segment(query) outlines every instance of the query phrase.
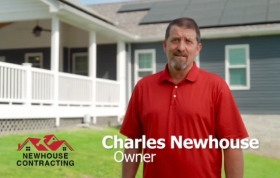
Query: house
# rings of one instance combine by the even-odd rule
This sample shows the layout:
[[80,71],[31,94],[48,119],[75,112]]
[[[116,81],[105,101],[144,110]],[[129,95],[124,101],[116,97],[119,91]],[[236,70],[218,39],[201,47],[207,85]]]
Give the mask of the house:
[[137,35],[138,40],[128,42],[130,57],[127,61],[128,63],[128,95],[130,96],[137,81],[146,74],[155,73],[164,69],[167,59],[164,53],[162,42],[164,39],[166,28],[170,20],[184,16],[191,17],[196,20],[201,29],[202,49],[199,56],[195,60],[199,67],[210,72],[215,73],[225,79],[231,89],[251,138],[257,138],[260,142],[260,150],[248,150],[251,152],[272,157],[280,158],[279,150],[280,146],[280,69],[280,0],[266,1],[268,0],[246,0],[242,1],[228,0],[213,0],[209,1],[205,0],[196,1],[192,0],[186,1],[179,0],[173,1],[156,0],[158,1],[139,1],[120,3],[116,3],[88,6],[97,12],[113,20],[120,28],[125,29],[129,34]]
[[117,27],[114,22],[89,8],[74,1],[40,0],[31,0],[13,1],[5,0],[0,2],[0,42],[0,116],[0,134],[36,131],[51,131],[84,122],[98,124],[117,124],[124,115],[126,104],[125,92],[126,72],[126,41],[133,39],[132,35]]
[[[17,122],[22,123],[26,121],[34,124],[34,128],[41,127],[43,122],[48,122],[49,129],[61,128],[70,123],[78,123],[82,120],[96,124],[104,122],[111,124],[121,120],[124,115],[129,98],[137,81],[146,75],[163,70],[167,60],[162,47],[165,31],[169,21],[182,16],[193,17],[201,28],[203,50],[196,59],[198,66],[208,71],[220,75],[229,85],[239,108],[250,135],[261,140],[261,154],[280,158],[280,153],[275,151],[280,148],[280,69],[280,0],[246,0],[242,1],[226,0],[202,0],[198,1],[190,0],[148,0],[87,6],[83,6],[74,0],[23,0],[19,3],[5,0],[0,3],[0,59],[6,63],[0,63],[0,121],[0,129],[7,131]],[[43,28],[39,30],[36,26]]]

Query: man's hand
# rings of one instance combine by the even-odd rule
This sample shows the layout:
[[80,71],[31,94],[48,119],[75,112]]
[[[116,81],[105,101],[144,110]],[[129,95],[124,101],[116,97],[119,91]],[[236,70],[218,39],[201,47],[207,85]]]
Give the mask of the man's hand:
[[244,170],[244,165],[243,154],[242,149],[235,149],[229,148],[224,150],[224,168],[225,170],[226,178],[243,178]]
[[[135,178],[139,165],[139,164],[141,160],[137,160],[137,163],[135,159],[134,162],[128,161],[127,163],[125,159],[123,159],[122,174],[122,178]],[[130,154],[134,155],[132,154],[141,154],[142,152],[142,144],[140,144],[139,143],[138,148],[132,149],[125,149],[125,150],[124,154],[128,155]]]

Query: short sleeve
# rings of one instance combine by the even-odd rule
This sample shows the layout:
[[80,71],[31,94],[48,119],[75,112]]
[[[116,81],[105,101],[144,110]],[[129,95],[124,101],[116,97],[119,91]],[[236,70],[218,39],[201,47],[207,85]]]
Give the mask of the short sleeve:
[[122,134],[130,138],[134,138],[133,139],[137,138],[141,138],[143,133],[142,122],[141,124],[140,116],[139,112],[140,102],[139,85],[137,84],[135,87],[131,97],[124,119],[120,132]]
[[225,81],[217,95],[215,106],[216,120],[216,132],[218,139],[240,139],[247,138],[248,134],[242,119],[239,111],[232,94],[227,84],[226,85]]

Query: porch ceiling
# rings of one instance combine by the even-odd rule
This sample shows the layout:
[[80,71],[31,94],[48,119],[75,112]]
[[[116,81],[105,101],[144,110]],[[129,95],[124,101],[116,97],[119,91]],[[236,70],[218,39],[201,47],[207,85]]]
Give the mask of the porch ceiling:
[[51,18],[50,7],[49,5],[42,2],[38,0],[23,0],[17,1],[5,0],[1,0],[0,5],[0,21],[1,23],[17,21],[31,20],[36,19],[40,19]]

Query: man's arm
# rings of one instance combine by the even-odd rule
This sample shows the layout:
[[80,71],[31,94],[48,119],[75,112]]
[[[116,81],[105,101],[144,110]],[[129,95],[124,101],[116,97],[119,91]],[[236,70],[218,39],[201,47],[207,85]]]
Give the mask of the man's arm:
[[224,166],[226,177],[227,178],[243,178],[244,170],[244,165],[243,154],[242,149],[237,149],[227,148],[229,149],[224,149]]
[[[134,158],[134,162],[128,161],[128,162],[124,159],[123,158],[122,169],[122,178],[135,178],[139,165],[139,164],[141,160],[139,159],[137,159],[137,163]],[[142,152],[142,144],[138,144],[138,148],[129,149],[125,149],[125,152],[123,152],[127,155],[131,154],[133,157],[133,154],[141,154]]]

